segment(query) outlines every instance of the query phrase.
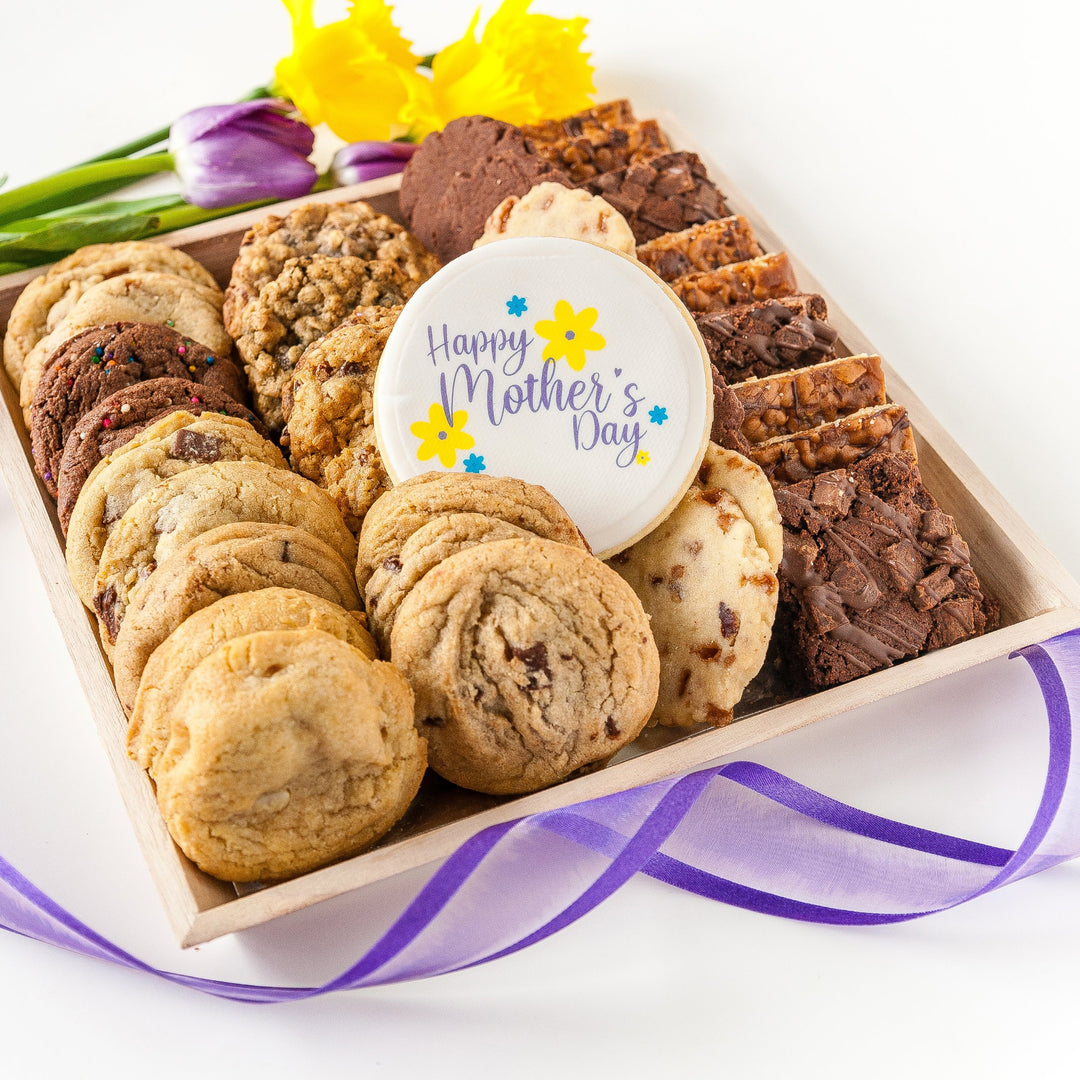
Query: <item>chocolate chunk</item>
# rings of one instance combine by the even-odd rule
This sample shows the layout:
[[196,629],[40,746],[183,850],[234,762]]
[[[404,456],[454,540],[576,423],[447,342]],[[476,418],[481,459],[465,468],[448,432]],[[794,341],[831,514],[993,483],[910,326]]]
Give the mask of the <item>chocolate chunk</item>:
[[211,433],[204,433],[196,432],[186,428],[181,428],[176,433],[173,445],[173,456],[186,460],[209,464],[219,460],[221,452],[221,438]]

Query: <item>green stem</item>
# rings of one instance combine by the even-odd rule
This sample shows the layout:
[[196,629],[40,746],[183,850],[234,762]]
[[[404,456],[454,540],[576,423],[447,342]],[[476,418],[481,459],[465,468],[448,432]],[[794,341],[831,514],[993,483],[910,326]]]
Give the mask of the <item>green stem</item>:
[[100,161],[87,164],[26,184],[0,195],[0,224],[21,218],[34,216],[82,201],[90,196],[89,192],[102,195],[110,184],[119,181],[121,186],[143,176],[173,170],[173,156],[166,151],[138,158]]

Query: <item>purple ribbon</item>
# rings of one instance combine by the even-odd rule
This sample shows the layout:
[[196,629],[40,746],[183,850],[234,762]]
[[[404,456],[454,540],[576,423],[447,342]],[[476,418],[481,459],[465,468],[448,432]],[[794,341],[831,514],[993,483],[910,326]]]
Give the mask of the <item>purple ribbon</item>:
[[1050,739],[1048,767],[1042,798],[1028,832],[1016,850],[993,847],[893,821],[838,802],[758,764],[742,760],[488,828],[468,840],[447,859],[387,931],[354,965],[327,983],[311,988],[261,986],[212,980],[160,970],[137,959],[81,923],[0,857],[0,926],[23,935],[132,968],[221,998],[258,1003],[278,1002],[440,974],[493,960],[547,938],[597,906],[637,872],[705,897],[768,914],[821,923],[867,925],[909,920],[947,909],[1080,854],[1080,783],[1072,777],[1072,716],[1080,714],[1080,633],[1079,629],[1019,651],[1035,673],[1046,707]]

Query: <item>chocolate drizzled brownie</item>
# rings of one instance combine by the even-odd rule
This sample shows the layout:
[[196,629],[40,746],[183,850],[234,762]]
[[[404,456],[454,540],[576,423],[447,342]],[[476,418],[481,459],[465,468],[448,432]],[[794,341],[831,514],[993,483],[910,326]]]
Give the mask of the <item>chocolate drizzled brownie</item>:
[[780,575],[780,642],[782,654],[815,689],[836,685],[910,657],[981,634],[996,620],[995,605],[984,596],[970,562],[970,553],[951,516],[943,512],[923,485],[913,458],[906,453],[875,453],[846,470],[832,470],[775,492],[784,527],[784,554]]
[[826,301],[818,294],[798,294],[765,301],[737,305],[723,310],[696,314],[694,318],[714,365],[729,382],[739,382],[751,377],[765,377],[777,371],[807,366],[833,358],[837,332],[825,322],[828,315]]
[[721,193],[708,177],[705,167],[696,154],[688,152],[672,152],[592,177],[583,186],[593,194],[600,195],[626,218],[638,243],[642,244],[665,233],[681,231],[692,225],[728,215],[728,211]]

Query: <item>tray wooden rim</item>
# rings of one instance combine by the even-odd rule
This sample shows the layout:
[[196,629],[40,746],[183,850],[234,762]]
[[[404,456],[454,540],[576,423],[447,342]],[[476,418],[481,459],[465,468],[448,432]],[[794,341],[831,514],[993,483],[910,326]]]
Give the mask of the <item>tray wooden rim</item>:
[[[231,885],[205,877],[182,856],[163,825],[148,777],[124,752],[126,724],[92,622],[68,581],[60,531],[46,493],[31,469],[28,438],[19,421],[18,396],[5,376],[0,376],[5,408],[0,419],[0,467],[35,556],[49,598],[137,836],[181,947],[188,947],[247,928],[449,855],[460,843],[487,826],[670,777],[815,722],[1002,655],[1080,625],[1080,587],[899,376],[885,363],[890,396],[906,405],[917,433],[920,454],[931,456],[993,520],[994,526],[1032,572],[1035,613],[986,636],[943,649],[842,686],[760,712],[722,729],[704,731],[593,773],[379,848],[299,878],[239,896]],[[196,255],[207,246],[235,243],[239,233],[261,218],[307,202],[364,199],[376,203],[395,196],[401,177],[394,176],[216,220],[157,238]],[[802,289],[822,293],[844,346],[851,352],[878,352],[800,260],[783,243],[719,168],[705,162],[733,209],[747,216],[767,250],[787,250],[795,265]],[[0,312],[5,299],[45,270],[41,267],[0,278]],[[677,124],[663,121],[679,145]]]

